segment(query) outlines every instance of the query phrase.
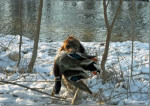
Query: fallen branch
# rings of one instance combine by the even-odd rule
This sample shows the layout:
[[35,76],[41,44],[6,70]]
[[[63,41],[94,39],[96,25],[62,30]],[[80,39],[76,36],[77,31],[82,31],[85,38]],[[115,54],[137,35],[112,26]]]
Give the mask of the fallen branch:
[[11,80],[12,83],[12,81],[19,82],[43,82],[47,83],[52,82],[56,82],[54,80],[50,80],[52,81],[48,80],[44,81],[45,80],[35,81],[19,81]]
[[40,92],[38,93],[44,94],[50,96],[50,99],[59,100],[69,102],[71,101],[67,100],[67,98],[64,98],[56,96],[52,96],[51,94],[38,90],[34,88],[31,88],[21,84],[18,84],[14,82],[4,81],[0,81],[2,83],[15,85],[25,88],[29,89],[33,91]]

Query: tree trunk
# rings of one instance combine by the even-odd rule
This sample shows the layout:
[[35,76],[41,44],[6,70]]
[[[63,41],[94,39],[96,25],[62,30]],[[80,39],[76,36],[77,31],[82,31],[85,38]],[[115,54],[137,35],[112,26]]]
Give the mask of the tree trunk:
[[135,0],[132,0],[132,9],[130,15],[131,21],[130,19],[131,23],[131,36],[132,44],[132,48],[131,61],[131,76],[132,78],[133,67],[133,63],[134,49],[134,36],[136,36],[135,31],[135,25],[136,13],[135,4]]
[[19,30],[20,41],[19,44],[19,58],[17,64],[17,68],[19,66],[21,59],[21,53],[22,39],[22,0],[19,0],[19,25],[20,23]]
[[102,58],[101,64],[101,68],[105,73],[105,66],[107,59],[109,48],[109,43],[111,39],[111,31],[109,31],[107,32],[106,43],[105,48]]
[[106,0],[103,0],[104,15],[105,22],[107,30],[106,43],[104,52],[102,58],[101,64],[101,68],[103,71],[104,73],[105,71],[105,65],[107,60],[109,48],[109,44],[111,39],[111,35],[113,27],[118,15],[119,15],[120,9],[122,4],[122,0],[119,1],[119,5],[117,9],[114,17],[111,24],[110,25],[108,20],[107,13],[107,8],[109,4],[109,0],[106,5]]
[[43,0],[40,0],[38,15],[37,26],[34,37],[34,44],[32,53],[32,57],[30,63],[29,63],[27,72],[32,73],[33,71],[33,69],[37,55],[38,44],[39,40],[40,28],[41,22],[42,12],[43,4]]

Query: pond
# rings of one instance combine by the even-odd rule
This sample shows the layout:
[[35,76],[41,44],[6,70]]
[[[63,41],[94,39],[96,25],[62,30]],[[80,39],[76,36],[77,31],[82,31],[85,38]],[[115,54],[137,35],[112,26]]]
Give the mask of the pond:
[[[48,42],[55,41],[63,41],[69,34],[73,34],[78,37],[81,41],[90,42],[96,41],[97,42],[104,42],[106,37],[106,30],[103,12],[103,4],[102,0],[44,0],[43,9],[42,20],[40,34],[40,40]],[[113,30],[112,37],[111,41],[122,41],[131,40],[131,39],[133,35],[135,40],[144,42],[148,42],[149,34],[149,2],[140,1],[136,1],[135,4],[136,11],[134,11],[135,15],[135,20],[131,21],[131,16],[133,15],[131,6],[132,6],[131,2],[129,1],[124,1],[122,5],[121,11],[117,19]],[[19,26],[18,18],[19,14],[18,10],[19,6],[18,5],[18,0],[1,0],[0,3],[0,33],[11,34],[18,34]],[[34,33],[37,19],[37,13],[38,9],[39,1],[35,0],[25,0],[23,1],[22,10],[23,33],[24,36],[30,37],[28,38],[33,38]],[[108,17],[110,22],[111,22],[118,5],[118,0],[114,0],[116,1],[112,1],[109,3],[108,12]],[[133,28],[132,23],[135,23]]]

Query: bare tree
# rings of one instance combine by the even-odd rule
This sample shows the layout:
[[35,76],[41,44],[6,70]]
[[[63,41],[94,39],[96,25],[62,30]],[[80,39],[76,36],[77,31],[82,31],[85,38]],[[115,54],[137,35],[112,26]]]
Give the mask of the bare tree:
[[[135,80],[132,80],[133,76],[132,72],[133,74],[133,69],[134,55],[134,36],[136,36],[135,30],[135,26],[136,12],[135,4],[135,0],[132,0],[131,3],[131,10],[129,10],[129,14],[131,25],[131,42],[132,40],[131,47],[131,68],[130,77],[128,79],[128,87],[127,92],[130,92],[131,91],[130,86],[131,81],[135,82],[133,81]],[[132,93],[127,93],[127,97],[128,99],[128,94],[132,95],[130,94]]]
[[21,52],[22,38],[22,0],[19,0],[19,25],[20,23],[19,30],[20,39],[19,46],[19,58],[17,64],[17,68],[19,66],[21,58]]
[[38,13],[37,26],[34,37],[34,44],[32,53],[32,57],[30,63],[29,63],[27,72],[30,72],[31,73],[33,69],[33,65],[34,66],[37,55],[37,53],[39,38],[40,28],[41,22],[42,12],[43,4],[43,0],[40,0],[39,9]]
[[104,15],[104,18],[107,30],[106,43],[104,52],[102,58],[101,64],[101,68],[103,71],[104,72],[103,75],[105,75],[105,66],[107,59],[109,49],[109,45],[111,37],[112,30],[115,22],[117,18],[117,17],[119,14],[123,0],[119,0],[118,6],[112,21],[110,25],[110,22],[108,21],[107,10],[110,0],[106,1],[108,0],[103,0]]
[[131,76],[132,78],[133,66],[133,59],[134,47],[134,43],[135,29],[135,25],[136,13],[135,4],[135,0],[132,0],[131,6],[132,4],[131,9],[130,15],[131,27],[131,35],[132,45],[132,49],[131,62]]

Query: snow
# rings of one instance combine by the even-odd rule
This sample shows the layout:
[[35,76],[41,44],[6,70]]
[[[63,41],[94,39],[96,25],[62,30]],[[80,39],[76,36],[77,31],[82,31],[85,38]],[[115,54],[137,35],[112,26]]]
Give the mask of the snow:
[[[89,73],[90,77],[86,82],[89,87],[95,94],[102,95],[103,99],[108,100],[104,102],[107,104],[116,104],[120,105],[125,104],[148,104],[149,100],[148,98],[149,78],[149,47],[148,43],[144,43],[137,41],[134,42],[134,52],[133,57],[134,55],[133,66],[133,71],[131,74],[131,50],[132,50],[131,46],[132,42],[130,41],[123,42],[111,42],[109,52],[108,59],[106,65],[108,72],[110,72],[110,79],[107,83],[102,83],[102,80],[100,76],[95,76]],[[39,42],[38,54],[34,68],[34,73],[30,74],[25,72],[26,69],[32,55],[32,49],[33,41],[28,38],[24,37],[23,36],[22,53],[22,57],[21,62],[19,68],[16,67],[16,61],[11,60],[8,56],[11,53],[18,51],[19,40],[19,36],[6,35],[0,34],[0,80],[8,81],[13,82],[27,86],[31,88],[35,88],[44,92],[51,94],[53,88],[54,82],[54,76],[52,71],[54,60],[55,54],[56,56],[57,51],[61,46],[63,42],[49,42],[51,43],[43,42]],[[0,105],[33,105],[64,104],[68,104],[62,101],[57,102],[49,98],[47,95],[36,92],[16,85],[0,83]],[[88,54],[97,55],[100,63],[102,58],[102,54],[104,50],[104,45],[98,42],[82,42],[86,49]],[[98,99],[91,96],[85,93],[84,96],[85,99],[82,100],[82,104],[98,104]],[[60,93],[59,97],[63,97],[72,98],[67,94],[69,94],[65,87],[63,86]],[[16,73],[12,72],[16,71]]]

